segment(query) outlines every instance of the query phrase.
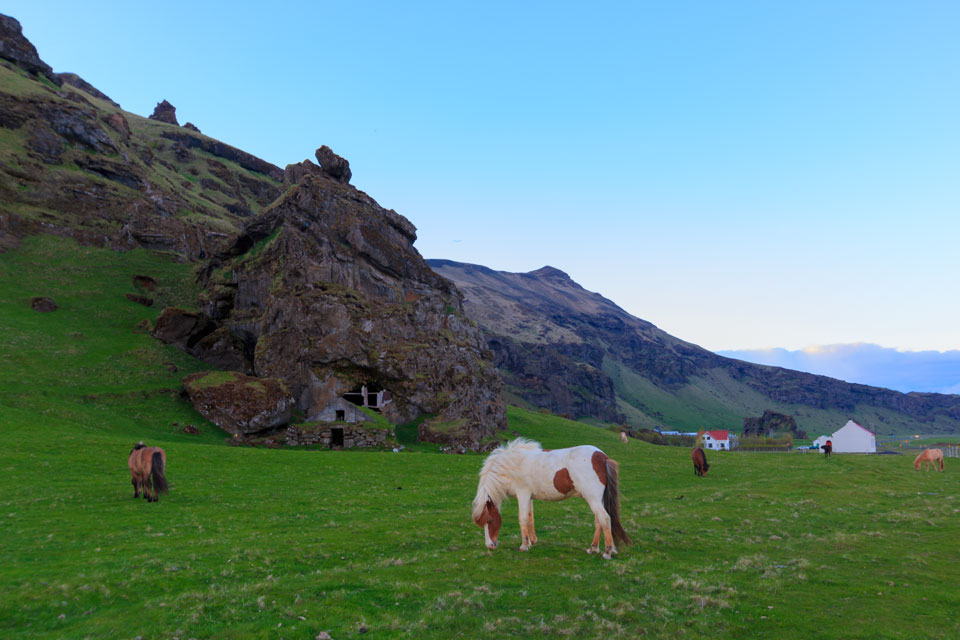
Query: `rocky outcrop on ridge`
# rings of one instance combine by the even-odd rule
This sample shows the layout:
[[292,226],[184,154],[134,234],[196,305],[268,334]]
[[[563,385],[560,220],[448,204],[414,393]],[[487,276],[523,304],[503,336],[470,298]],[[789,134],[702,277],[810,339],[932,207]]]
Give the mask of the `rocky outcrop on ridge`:
[[63,83],[80,89],[90,95],[106,101],[119,108],[119,105],[102,92],[75,73],[63,72],[55,74]]
[[156,105],[153,113],[148,118],[169,124],[180,126],[176,117],[176,108],[165,99]]
[[327,145],[323,145],[317,149],[315,155],[320,166],[324,174],[328,177],[340,183],[349,183],[352,176],[348,161],[335,153]]
[[14,18],[0,14],[0,58],[9,61],[34,75],[42,74],[59,86],[62,82],[53,72],[50,66],[43,62],[33,44],[23,35],[20,23]]
[[209,264],[205,278],[208,294],[206,310],[210,317],[247,345],[256,375],[284,379],[308,420],[359,386],[388,391],[393,400],[380,409],[395,424],[431,414],[423,428],[476,448],[491,442],[497,430],[505,427],[505,408],[500,396],[500,379],[478,328],[463,315],[461,295],[450,282],[436,275],[412,246],[416,228],[396,212],[383,209],[371,197],[343,182],[319,174],[302,163],[299,181],[285,191],[285,196],[245,226]]

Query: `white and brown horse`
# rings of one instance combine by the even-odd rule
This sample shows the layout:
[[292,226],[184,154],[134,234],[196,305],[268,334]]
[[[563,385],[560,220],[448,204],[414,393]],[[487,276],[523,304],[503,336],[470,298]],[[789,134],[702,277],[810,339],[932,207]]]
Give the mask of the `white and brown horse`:
[[[142,489],[143,497],[149,502],[158,502],[158,493],[168,493],[168,485],[164,474],[165,466],[165,453],[163,449],[156,447],[147,447],[142,442],[135,445],[128,459],[128,466],[131,472],[132,481],[135,491],[134,498],[138,498]],[[151,484],[153,489],[151,498],[150,493]]]
[[487,458],[481,470],[477,493],[473,503],[473,521],[484,530],[486,547],[496,549],[501,520],[500,506],[506,496],[517,497],[522,541],[520,551],[527,551],[537,540],[534,528],[532,499],[556,501],[578,496],[584,497],[595,516],[595,530],[593,540],[586,553],[598,553],[601,531],[605,537],[603,558],[608,559],[617,552],[614,541],[630,544],[629,538],[621,525],[619,515],[618,464],[597,448],[588,445],[556,450],[542,450],[540,443],[518,438],[493,451]]
[[939,470],[943,472],[943,454],[941,449],[926,449],[917,456],[914,462],[915,470],[919,471],[922,463],[927,462],[925,469],[929,471],[930,465],[936,470],[939,462]]

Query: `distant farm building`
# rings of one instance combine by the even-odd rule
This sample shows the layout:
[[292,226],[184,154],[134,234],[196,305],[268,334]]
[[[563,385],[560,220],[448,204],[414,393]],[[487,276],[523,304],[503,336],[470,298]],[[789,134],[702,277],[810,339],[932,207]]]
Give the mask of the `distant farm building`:
[[848,420],[844,426],[829,436],[823,435],[814,440],[812,446],[820,449],[829,439],[832,443],[832,453],[876,453],[876,441],[875,434],[852,420]]
[[715,430],[713,431],[706,431],[702,432],[703,446],[706,449],[721,450],[730,450],[730,443],[729,430]]

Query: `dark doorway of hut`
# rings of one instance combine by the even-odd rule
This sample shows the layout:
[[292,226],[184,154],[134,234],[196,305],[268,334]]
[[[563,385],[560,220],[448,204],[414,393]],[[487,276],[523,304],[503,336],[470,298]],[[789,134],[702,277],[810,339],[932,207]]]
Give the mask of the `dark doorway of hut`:
[[344,444],[344,429],[341,427],[332,427],[331,430],[331,438],[330,445],[331,449],[342,449]]

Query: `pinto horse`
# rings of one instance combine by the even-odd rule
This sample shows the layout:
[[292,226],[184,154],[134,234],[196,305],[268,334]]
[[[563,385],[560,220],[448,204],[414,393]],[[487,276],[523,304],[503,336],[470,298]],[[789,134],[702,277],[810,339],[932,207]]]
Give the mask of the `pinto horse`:
[[608,559],[617,552],[614,541],[630,545],[630,540],[619,521],[618,464],[597,448],[587,445],[555,450],[543,450],[539,443],[522,438],[518,438],[496,449],[487,457],[479,474],[480,478],[476,496],[473,502],[473,521],[484,530],[486,547],[496,549],[501,524],[500,505],[506,496],[517,497],[522,543],[519,551],[527,551],[537,540],[534,528],[533,499],[556,501],[578,496],[584,497],[595,516],[595,530],[593,540],[586,553],[599,553],[599,541],[602,530],[604,537],[603,559]]
[[695,475],[701,477],[705,477],[709,469],[709,465],[707,462],[704,450],[700,447],[695,447],[691,453],[691,457],[695,471]]
[[943,454],[941,449],[926,449],[917,456],[914,462],[915,470],[919,471],[922,463],[927,462],[925,469],[929,470],[931,466],[936,470],[937,468],[937,464],[939,461],[939,470],[943,472]]
[[[156,447],[146,447],[142,442],[135,445],[128,459],[128,466],[131,472],[133,485],[135,491],[134,498],[138,498],[142,488],[143,496],[149,502],[158,502],[158,493],[168,493],[168,485],[164,474],[165,464],[165,453],[163,449]],[[152,483],[152,498],[149,494]]]

